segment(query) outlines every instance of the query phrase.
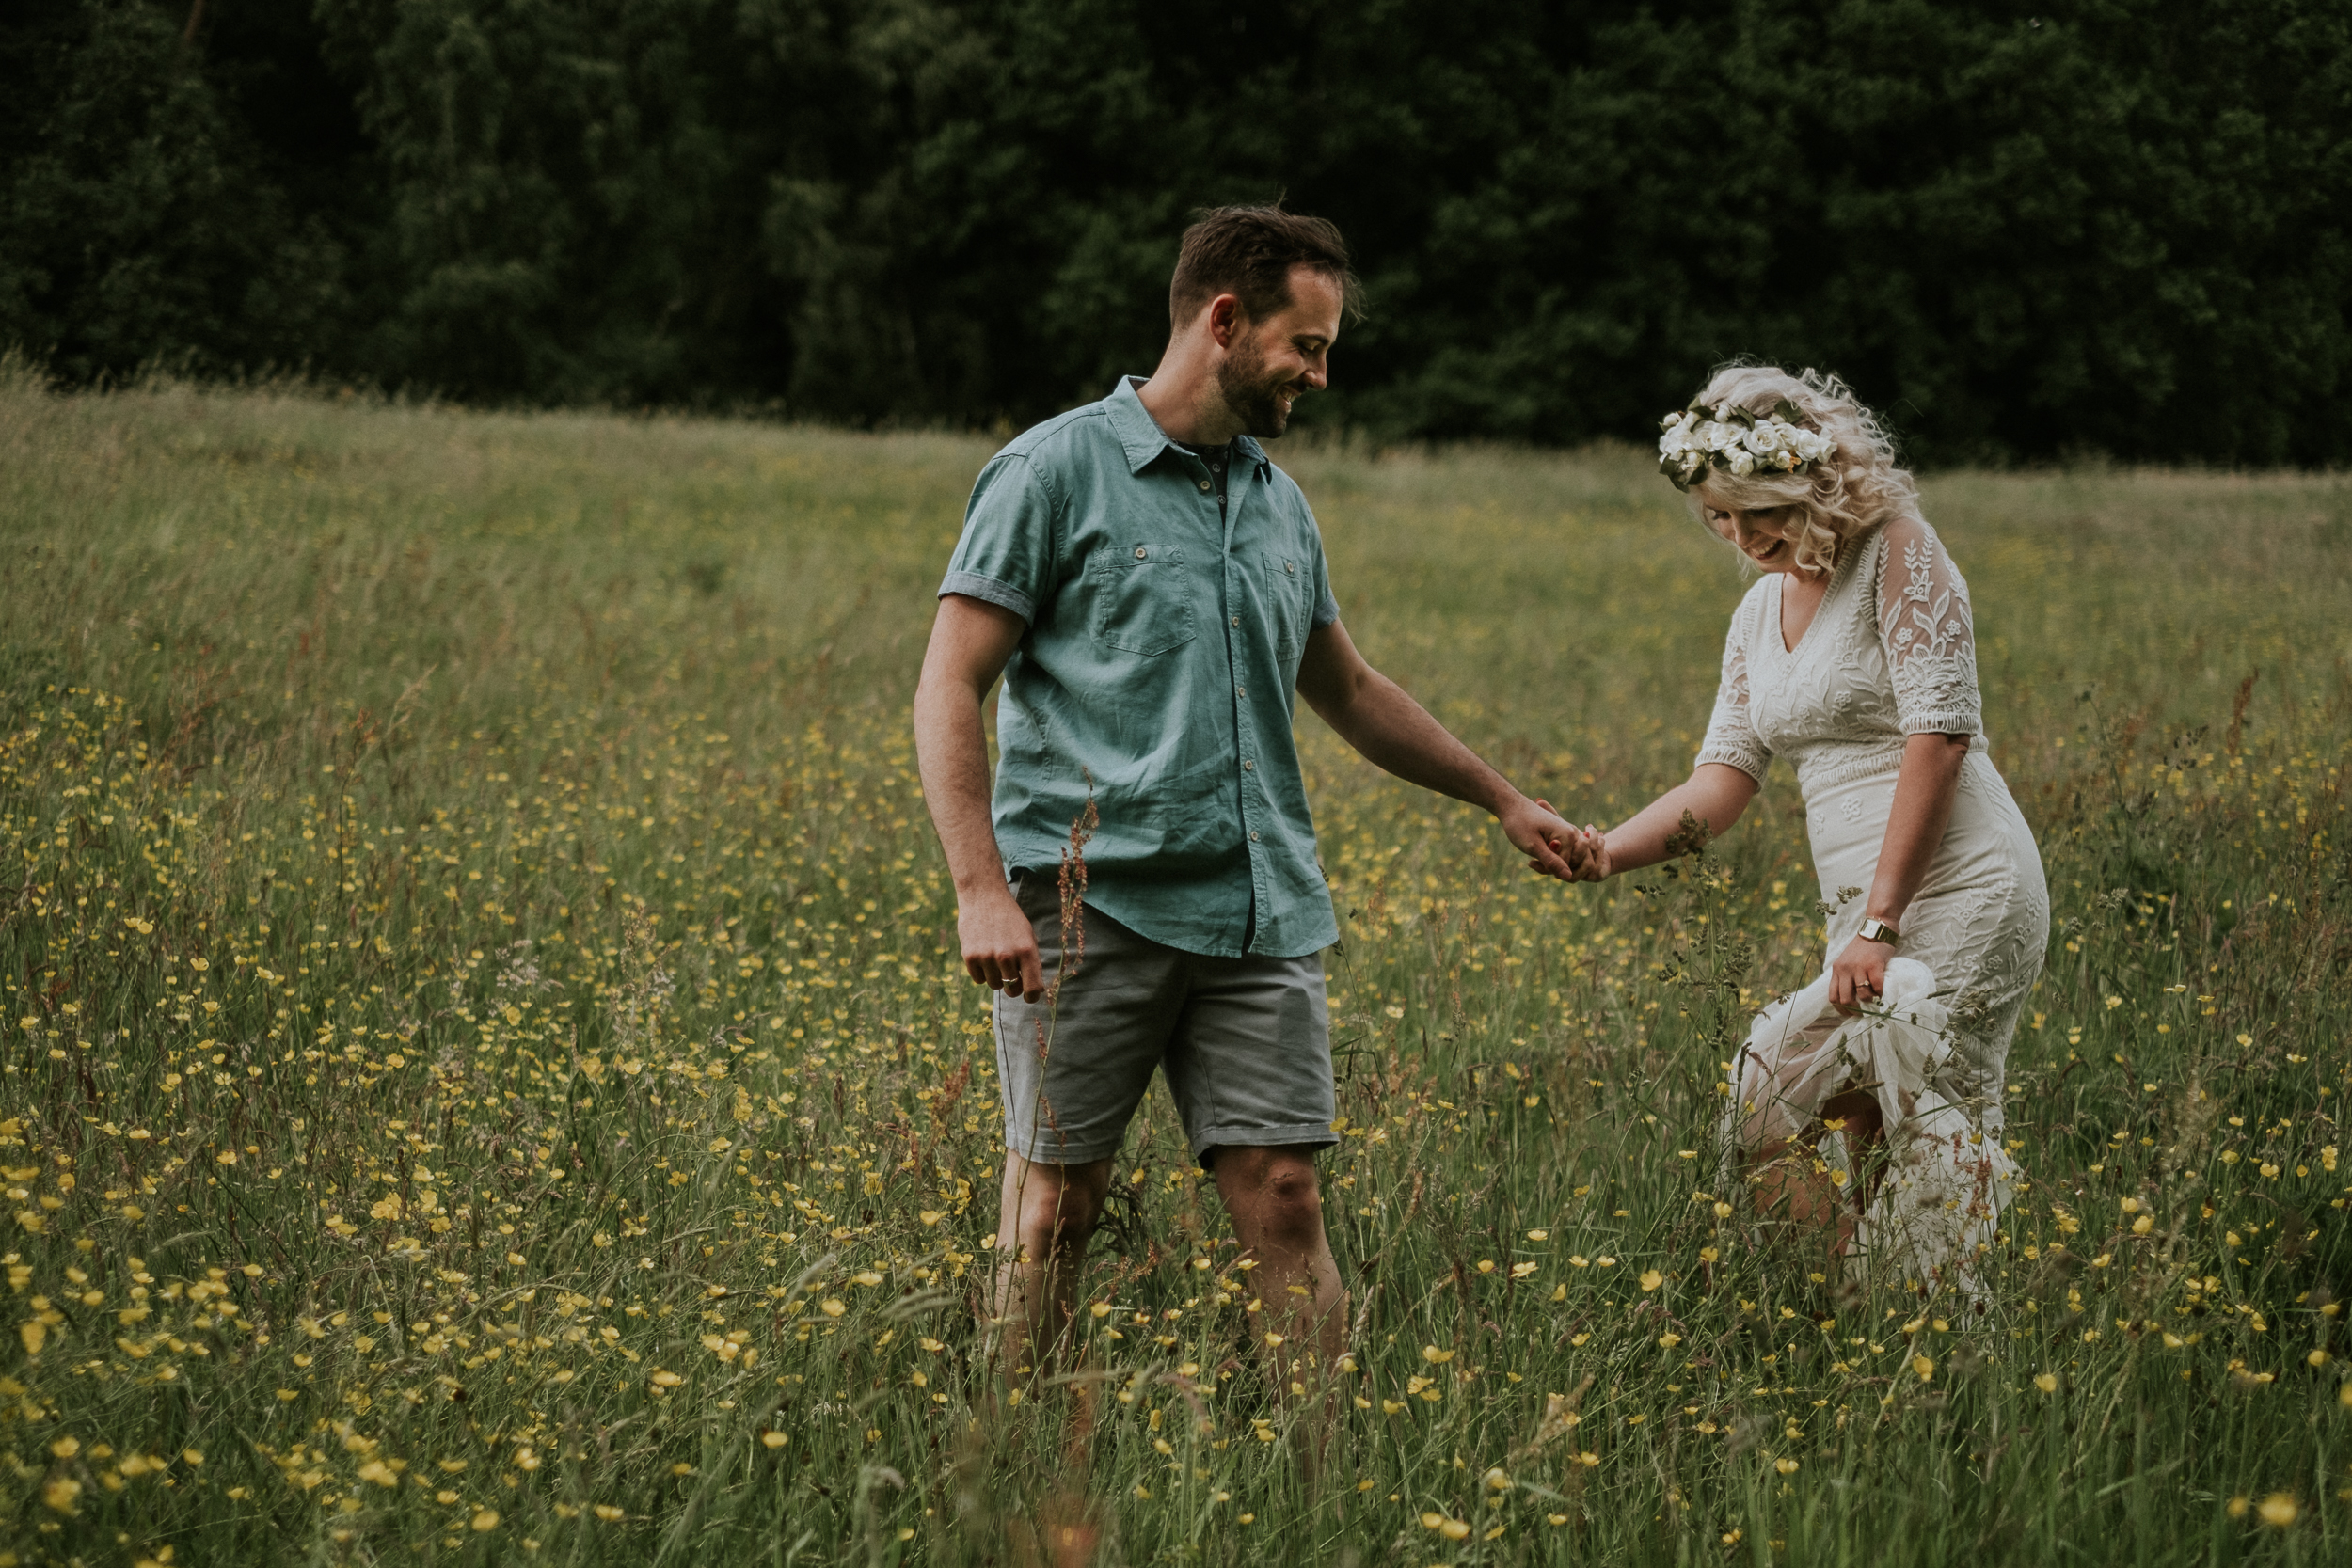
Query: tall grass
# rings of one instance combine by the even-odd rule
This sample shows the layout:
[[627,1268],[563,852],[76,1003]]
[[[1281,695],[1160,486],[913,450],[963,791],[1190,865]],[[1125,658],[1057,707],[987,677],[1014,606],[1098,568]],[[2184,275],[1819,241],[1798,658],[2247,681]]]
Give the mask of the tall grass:
[[[1471,813],[1389,782],[1301,719],[1321,835],[1346,936],[1329,958],[1345,1137],[1327,1162],[1327,1211],[1352,1293],[1351,1363],[1324,1370],[1344,1414],[1319,1463],[1313,1400],[1268,1387],[1255,1292],[1162,1097],[1137,1119],[1065,1378],[1010,1403],[974,1367],[1001,1144],[986,1007],[954,963],[951,900],[917,792],[904,714],[936,584],[984,443],[584,416],[506,417],[177,387],[55,397],[19,375],[1,383],[0,811],[0,1164],[12,1332],[0,1388],[0,1562],[2327,1562],[2352,1544],[2352,1406],[2339,1310],[2351,1265],[2339,1114],[2352,1055],[2352,888],[2344,798],[2352,740],[2352,494],[2341,480],[2110,471],[1936,477],[1927,501],[1974,586],[1994,752],[2044,847],[2059,928],[2011,1059],[2010,1135],[2032,1184],[2004,1230],[1994,1311],[1839,1292],[1755,1243],[1710,1156],[1724,1063],[1752,1007],[1821,961],[1804,827],[1785,774],[1713,855],[1596,890],[1536,883]],[[1688,768],[1740,577],[1632,453],[1364,455],[1325,450],[1288,458],[1320,512],[1351,631],[1469,740],[1581,818],[1623,811]]]

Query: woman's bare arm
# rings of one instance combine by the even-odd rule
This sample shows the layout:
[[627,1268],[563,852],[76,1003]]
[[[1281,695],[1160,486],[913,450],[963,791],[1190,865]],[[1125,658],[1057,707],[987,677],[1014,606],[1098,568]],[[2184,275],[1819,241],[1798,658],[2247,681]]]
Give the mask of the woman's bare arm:
[[[1960,773],[1969,749],[1969,736],[1924,733],[1909,736],[1866,912],[1899,928],[1942,843],[1952,813]],[[1857,936],[1832,963],[1832,1002],[1847,1010],[1883,995],[1886,962],[1899,953],[1900,945],[1871,942]]]
[[1705,827],[1707,838],[1724,832],[1736,822],[1758,788],[1757,782],[1743,770],[1725,764],[1702,763],[1686,782],[1666,792],[1629,820],[1598,837],[1599,848],[1584,867],[1582,879],[1598,880],[1615,873],[1639,869],[1684,852],[1677,841],[1686,836],[1685,816]]

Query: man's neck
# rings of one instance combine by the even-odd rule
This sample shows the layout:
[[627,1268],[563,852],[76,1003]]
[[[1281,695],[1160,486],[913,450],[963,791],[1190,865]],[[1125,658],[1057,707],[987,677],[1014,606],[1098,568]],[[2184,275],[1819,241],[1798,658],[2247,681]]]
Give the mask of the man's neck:
[[1139,399],[1166,436],[1180,444],[1195,447],[1223,446],[1242,433],[1241,422],[1226,401],[1211,368],[1189,341],[1181,340],[1171,342],[1152,377],[1136,388]]

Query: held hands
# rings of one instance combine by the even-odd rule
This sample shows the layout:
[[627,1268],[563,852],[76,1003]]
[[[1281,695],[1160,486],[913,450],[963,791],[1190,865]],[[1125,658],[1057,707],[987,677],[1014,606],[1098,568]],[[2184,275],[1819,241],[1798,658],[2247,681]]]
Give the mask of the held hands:
[[1509,841],[1529,858],[1529,868],[1567,882],[1590,879],[1586,866],[1592,849],[1585,832],[1561,818],[1548,803],[1519,797],[1497,816]]
[[974,983],[1036,1003],[1045,995],[1041,961],[1031,922],[1007,888],[1001,885],[959,902],[958,930],[966,970]]
[[1590,824],[1581,829],[1559,818],[1548,801],[1534,801],[1535,808],[1550,819],[1553,829],[1545,833],[1545,843],[1552,852],[1552,859],[1568,866],[1565,875],[1531,850],[1530,868],[1556,876],[1566,881],[1602,881],[1613,873],[1606,832]]
[[1832,964],[1830,1001],[1840,1011],[1851,1015],[1882,1003],[1887,964],[1898,953],[1895,945],[1856,936]]

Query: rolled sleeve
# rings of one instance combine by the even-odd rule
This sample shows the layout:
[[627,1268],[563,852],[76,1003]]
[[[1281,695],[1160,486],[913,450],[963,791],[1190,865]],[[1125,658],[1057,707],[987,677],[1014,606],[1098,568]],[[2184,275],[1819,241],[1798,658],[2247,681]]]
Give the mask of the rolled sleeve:
[[1055,580],[1055,507],[1040,472],[1021,455],[1001,455],[983,470],[968,504],[964,528],[938,594],[961,594],[1008,609],[1033,626]]
[[1035,602],[1031,595],[1004,581],[967,571],[950,570],[937,591],[940,597],[956,594],[1000,606],[1018,615],[1025,622],[1035,622]]

